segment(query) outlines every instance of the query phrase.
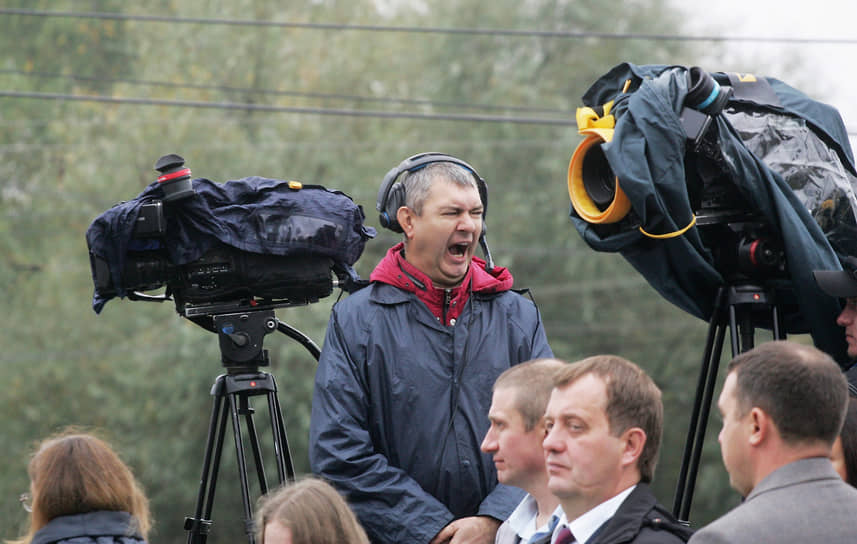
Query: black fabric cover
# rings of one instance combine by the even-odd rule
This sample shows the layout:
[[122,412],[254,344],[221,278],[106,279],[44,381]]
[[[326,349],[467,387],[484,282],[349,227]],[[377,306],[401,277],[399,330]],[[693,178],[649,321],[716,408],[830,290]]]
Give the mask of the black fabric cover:
[[[841,270],[840,258],[853,251],[855,216],[855,167],[847,133],[840,116],[833,107],[814,101],[782,82],[772,78],[761,78],[777,98],[760,101],[736,91],[722,114],[715,116],[712,125],[719,135],[722,158],[730,178],[747,204],[781,235],[790,280],[772,282],[787,333],[811,333],[816,346],[846,365],[844,336],[834,322],[840,309],[838,300],[822,293],[811,275],[813,270]],[[697,226],[678,237],[664,240],[649,239],[635,228],[641,224],[648,233],[673,233],[689,224],[695,212],[688,191],[685,157],[688,143],[680,118],[688,88],[687,69],[680,66],[639,66],[623,62],[597,80],[583,96],[584,105],[594,108],[614,99],[615,131],[611,142],[600,145],[631,204],[636,226],[594,225],[583,221],[571,207],[572,222],[587,244],[599,251],[620,252],[664,298],[700,319],[711,320],[718,288],[725,283]],[[729,74],[714,73],[715,79],[729,84]],[[627,79],[632,81],[627,92],[620,93]],[[795,137],[782,136],[786,127]]]
[[[128,252],[164,248],[173,265],[182,265],[196,261],[211,248],[220,243],[251,253],[283,256],[312,255],[328,257],[349,270],[361,255],[366,241],[376,235],[375,229],[364,225],[365,216],[361,207],[345,194],[316,185],[304,185],[299,189],[292,189],[287,181],[257,177],[249,177],[221,183],[202,178],[191,180],[196,194],[189,198],[164,205],[167,218],[166,234],[163,238],[137,239],[132,236],[141,205],[164,198],[163,191],[155,181],[134,199],[118,204],[95,219],[87,230],[86,237],[90,252],[108,263],[113,285],[117,286],[118,296],[124,296],[122,272]],[[96,288],[92,306],[97,313],[112,296],[99,293]]]

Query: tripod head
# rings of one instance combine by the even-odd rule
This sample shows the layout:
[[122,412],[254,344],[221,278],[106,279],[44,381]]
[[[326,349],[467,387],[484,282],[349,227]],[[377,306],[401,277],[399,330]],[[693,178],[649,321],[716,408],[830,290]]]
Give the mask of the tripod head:
[[214,315],[212,319],[213,325],[218,336],[223,365],[231,371],[256,369],[260,366],[267,366],[269,362],[268,351],[262,348],[264,337],[277,329],[277,320],[272,309]]

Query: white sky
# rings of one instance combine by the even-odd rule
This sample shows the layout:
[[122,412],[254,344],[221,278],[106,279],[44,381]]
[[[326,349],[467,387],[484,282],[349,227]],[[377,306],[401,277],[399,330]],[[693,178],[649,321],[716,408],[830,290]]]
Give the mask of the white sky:
[[[851,136],[852,148],[857,148],[857,44],[803,44],[734,42],[727,45],[729,58],[712,59],[712,66],[701,66],[710,71],[744,71],[777,78],[800,90],[812,98],[830,104],[838,109]],[[857,0],[716,0],[712,2],[673,0],[678,9],[684,12],[688,26],[687,31],[699,35],[708,35],[857,40]],[[801,60],[801,72],[797,70],[790,61],[796,58]]]

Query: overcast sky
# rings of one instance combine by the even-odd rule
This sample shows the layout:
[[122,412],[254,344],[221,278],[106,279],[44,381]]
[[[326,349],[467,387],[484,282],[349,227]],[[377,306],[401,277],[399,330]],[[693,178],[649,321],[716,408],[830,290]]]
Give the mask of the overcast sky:
[[[702,35],[746,36],[780,38],[843,39],[856,41],[850,44],[800,44],[743,42],[729,43],[729,58],[720,59],[725,65],[702,66],[710,71],[745,71],[777,78],[799,89],[813,98],[831,105],[838,109],[851,135],[852,148],[857,148],[857,0],[814,0],[808,1],[782,0],[720,0],[705,3],[685,0],[672,0],[686,16],[689,32]],[[796,74],[790,59],[801,58],[802,73]]]

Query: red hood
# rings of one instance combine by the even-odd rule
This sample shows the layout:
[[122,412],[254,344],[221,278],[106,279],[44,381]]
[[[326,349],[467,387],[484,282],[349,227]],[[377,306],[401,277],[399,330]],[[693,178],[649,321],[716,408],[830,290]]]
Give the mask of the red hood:
[[[406,260],[403,253],[404,242],[401,242],[389,249],[386,255],[379,263],[370,275],[371,281],[389,284],[410,292],[416,293],[419,298],[424,301],[437,317],[443,317],[444,311],[443,307],[446,289],[434,287],[430,278]],[[471,290],[468,286],[472,280],[472,292],[481,293],[494,293],[510,290],[513,284],[513,277],[507,268],[495,266],[491,272],[485,271],[485,261],[474,256],[465,278],[460,285],[451,289],[450,305],[446,310],[446,324],[460,315]]]

